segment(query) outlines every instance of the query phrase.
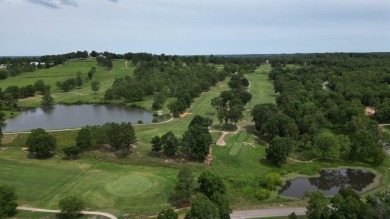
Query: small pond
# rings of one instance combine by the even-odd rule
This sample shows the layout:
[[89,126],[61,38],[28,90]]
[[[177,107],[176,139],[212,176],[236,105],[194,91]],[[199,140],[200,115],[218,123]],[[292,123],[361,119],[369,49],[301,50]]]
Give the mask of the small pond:
[[3,132],[12,132],[27,131],[36,128],[42,128],[46,130],[55,129],[76,128],[88,125],[101,125],[107,122],[131,122],[134,124],[141,120],[145,123],[149,123],[152,122],[153,117],[152,113],[136,108],[130,108],[120,105],[91,105],[85,104],[83,105],[56,105],[52,108],[48,109],[36,108],[23,110],[21,114],[11,119],[6,120],[2,126],[1,125]]
[[373,182],[375,175],[371,172],[366,170],[354,169],[325,169],[320,172],[320,177],[306,178],[298,178],[291,180],[286,181],[286,183],[283,187],[279,192],[280,195],[290,197],[303,198],[305,192],[309,192],[318,191],[322,192],[325,196],[331,196],[336,195],[340,188],[349,186],[358,192],[362,192],[364,188]]

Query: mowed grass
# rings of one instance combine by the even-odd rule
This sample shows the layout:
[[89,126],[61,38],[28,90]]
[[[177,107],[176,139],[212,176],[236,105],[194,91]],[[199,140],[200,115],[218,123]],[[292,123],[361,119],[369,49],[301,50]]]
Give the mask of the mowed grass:
[[[113,213],[118,215],[126,213],[143,214],[148,214],[157,212],[163,208],[169,206],[168,200],[175,184],[178,171],[177,169],[116,164],[110,163],[78,161],[65,161],[59,158],[54,158],[47,160],[36,160],[26,159],[26,153],[16,146],[1,153],[0,166],[0,183],[13,185],[16,189],[19,205],[53,209],[58,209],[58,201],[65,196],[74,194],[81,195],[86,202],[87,209],[105,211]],[[10,155],[12,159],[3,159],[3,157],[9,158]]]
[[[113,62],[114,66],[112,70],[108,70],[98,65],[95,60],[73,60],[71,61],[67,61],[65,64],[56,66],[48,69],[39,69],[33,72],[27,72],[15,77],[9,77],[5,80],[1,80],[0,88],[5,89],[9,86],[13,86],[15,85],[20,87],[33,84],[38,80],[42,80],[51,87],[51,93],[56,103],[66,103],[89,102],[98,102],[103,99],[105,90],[111,87],[114,80],[118,77],[130,76],[133,75],[134,67],[131,66],[131,62],[128,63],[127,68],[125,60],[114,60]],[[77,88],[68,92],[64,92],[56,86],[56,81],[64,81],[69,78],[75,78],[78,71],[81,72],[85,82],[81,88]],[[35,95],[37,96],[24,99],[20,99],[18,103],[19,106],[30,107],[35,107],[40,105],[42,95]],[[91,83],[94,79],[100,83],[100,88],[99,92],[95,93],[91,90]],[[87,78],[87,73],[94,66],[98,68],[91,81]]]

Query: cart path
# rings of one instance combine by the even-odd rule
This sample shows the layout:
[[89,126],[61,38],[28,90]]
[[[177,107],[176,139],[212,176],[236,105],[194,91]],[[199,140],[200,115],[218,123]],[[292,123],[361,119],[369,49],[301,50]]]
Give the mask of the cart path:
[[[27,211],[40,212],[54,213],[58,213],[62,212],[60,210],[42,209],[38,208],[24,207],[17,207],[18,210],[23,210]],[[95,215],[104,216],[111,219],[116,219],[118,218],[113,215],[105,212],[86,211],[85,211],[81,211],[81,214],[88,215]]]
[[274,217],[283,216],[287,216],[293,212],[297,215],[305,215],[306,211],[306,207],[299,207],[289,208],[282,207],[278,208],[264,209],[259,210],[255,210],[237,211],[232,211],[234,212],[230,215],[232,219],[237,219],[256,218]]

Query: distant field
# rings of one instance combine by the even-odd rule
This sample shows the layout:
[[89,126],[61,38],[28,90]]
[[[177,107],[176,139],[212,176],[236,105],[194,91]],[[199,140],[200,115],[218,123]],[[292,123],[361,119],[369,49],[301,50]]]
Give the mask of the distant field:
[[[112,86],[113,81],[118,77],[123,77],[127,75],[132,76],[134,69],[129,61],[127,69],[124,60],[117,60],[113,61],[114,67],[112,70],[108,70],[102,67],[98,66],[95,60],[83,60],[81,61],[67,61],[64,65],[60,65],[47,69],[40,69],[33,72],[27,72],[15,77],[9,77],[5,80],[2,80],[0,84],[0,88],[4,89],[9,86],[15,85],[20,87],[33,84],[39,79],[50,85],[52,96],[57,103],[75,103],[79,101],[86,102],[98,102],[103,98],[105,90]],[[81,89],[77,88],[68,92],[62,92],[56,85],[56,81],[64,81],[69,78],[75,78],[78,71],[81,71],[84,78],[85,78],[84,83]],[[96,66],[97,70],[92,80],[100,81],[100,91],[96,94],[91,91],[91,81],[87,77],[87,72],[94,66]],[[26,106],[30,107],[39,106],[41,101],[41,95],[29,98],[19,100],[18,105],[21,106]]]

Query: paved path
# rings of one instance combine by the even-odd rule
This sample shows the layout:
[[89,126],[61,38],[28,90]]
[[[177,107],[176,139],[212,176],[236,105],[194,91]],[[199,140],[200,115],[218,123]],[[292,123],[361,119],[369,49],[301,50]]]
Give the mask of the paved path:
[[297,215],[305,215],[306,209],[305,207],[297,207],[293,208],[279,208],[265,209],[257,210],[237,211],[232,211],[234,212],[230,215],[232,219],[236,219],[257,218],[272,217],[283,216],[287,216],[293,212]]
[[[21,207],[17,207],[18,210],[23,210],[28,211],[39,212],[56,213],[60,213],[60,210],[41,209],[39,208]],[[116,219],[118,218],[113,215],[108,213],[103,212],[85,211],[81,211],[82,214],[87,215],[95,215],[104,216],[111,219]]]

